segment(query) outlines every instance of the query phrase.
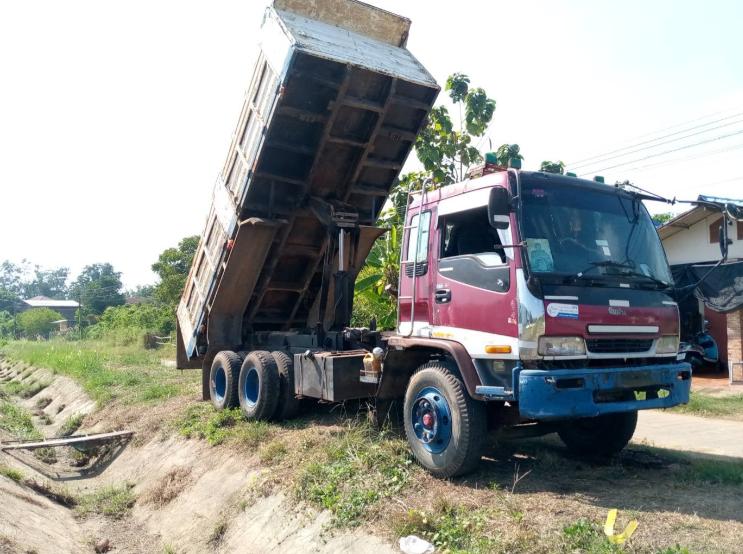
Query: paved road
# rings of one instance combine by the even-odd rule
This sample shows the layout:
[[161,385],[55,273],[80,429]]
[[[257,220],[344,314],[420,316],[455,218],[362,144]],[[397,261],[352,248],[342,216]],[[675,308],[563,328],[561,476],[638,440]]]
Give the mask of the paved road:
[[743,422],[706,418],[682,414],[678,414],[655,410],[641,410],[639,414],[638,424],[632,442],[643,442],[661,448],[710,454],[739,458],[743,458]]

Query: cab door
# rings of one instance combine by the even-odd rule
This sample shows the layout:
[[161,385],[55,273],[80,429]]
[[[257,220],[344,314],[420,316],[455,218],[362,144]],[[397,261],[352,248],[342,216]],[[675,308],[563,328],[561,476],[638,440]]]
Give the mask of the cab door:
[[408,220],[404,234],[403,253],[403,259],[400,269],[400,286],[399,295],[398,332],[406,335],[411,333],[411,320],[414,320],[412,334],[419,334],[423,328],[427,332],[431,324],[430,301],[430,280],[433,269],[429,257],[431,250],[432,226],[434,222],[433,210],[424,208],[421,213],[415,208],[412,214],[408,213]]
[[[438,256],[435,263],[435,274],[432,278],[433,316],[434,323],[433,336],[452,339],[464,343],[473,357],[484,357],[486,344],[507,344],[512,346],[512,352],[516,354],[518,333],[517,318],[516,285],[513,248],[503,248],[513,243],[511,229],[496,229],[489,225],[486,205],[465,210],[448,212],[442,202],[436,233],[438,238]],[[459,205],[469,205],[460,201]]]

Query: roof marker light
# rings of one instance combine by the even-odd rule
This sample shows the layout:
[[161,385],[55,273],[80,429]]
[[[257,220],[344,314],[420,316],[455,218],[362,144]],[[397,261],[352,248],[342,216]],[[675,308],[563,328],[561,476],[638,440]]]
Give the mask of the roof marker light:
[[597,175],[592,179],[596,182],[601,183],[605,183],[604,177],[599,175]]

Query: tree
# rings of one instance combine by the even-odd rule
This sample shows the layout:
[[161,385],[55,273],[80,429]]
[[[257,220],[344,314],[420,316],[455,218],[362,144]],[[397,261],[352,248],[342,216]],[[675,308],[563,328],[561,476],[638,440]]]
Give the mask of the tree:
[[64,318],[61,314],[48,308],[33,308],[17,315],[17,323],[19,328],[26,337],[47,336],[54,328],[53,322]]
[[159,255],[157,262],[152,265],[152,269],[160,278],[160,282],[154,286],[154,297],[159,301],[174,307],[176,306],[183,291],[188,273],[199,242],[199,236],[195,235],[183,238],[176,248],[168,248]]
[[662,213],[653,215],[651,219],[656,226],[659,227],[663,225],[669,221],[674,218],[674,214],[670,212]]
[[29,281],[23,282],[21,287],[23,297],[28,298],[41,295],[51,298],[60,299],[65,298],[67,293],[67,288],[66,284],[70,270],[66,267],[45,270],[36,265],[34,268],[34,277]]
[[23,260],[21,265],[15,264],[6,259],[0,265],[0,289],[3,289],[18,296],[22,296],[23,278],[27,271],[28,262]]
[[100,315],[107,307],[120,305],[124,304],[125,299],[122,292],[121,273],[115,271],[110,263],[86,265],[70,287],[70,296],[81,302],[84,315]]
[[134,288],[127,290],[124,293],[126,299],[140,300],[146,302],[152,302],[154,299],[154,295],[155,285],[139,285]]
[[[471,88],[469,76],[456,72],[448,77],[445,88],[452,103],[459,112],[459,124],[456,129],[446,106],[437,106],[431,110],[427,124],[416,139],[415,148],[417,156],[425,170],[421,172],[413,172],[403,175],[390,192],[389,207],[380,217],[378,224],[392,229],[375,243],[356,282],[353,319],[355,325],[367,325],[371,316],[376,317],[381,328],[389,328],[394,326],[396,319],[397,295],[401,243],[403,235],[403,226],[409,191],[420,191],[425,180],[435,188],[463,180],[470,165],[482,162],[483,158],[474,140],[484,136],[494,115],[496,103],[482,88]],[[513,157],[521,158],[517,145],[504,145]]]
[[13,337],[14,333],[14,317],[12,313],[8,311],[0,310],[0,338],[7,337]]
[[504,167],[508,167],[511,160],[523,160],[523,157],[520,153],[520,148],[518,144],[502,144],[496,151],[496,156],[497,164]]
[[0,311],[14,312],[15,308],[17,308],[21,302],[20,298],[15,294],[9,290],[0,287]]
[[550,173],[560,174],[564,174],[565,167],[565,163],[561,161],[554,162],[550,161],[543,161],[540,166],[540,171]]
[[443,106],[434,107],[430,112],[428,123],[416,139],[416,153],[430,179],[437,186],[449,184],[463,179],[469,165],[482,161],[482,156],[476,146],[472,144],[474,138],[482,137],[485,133],[494,113],[496,105],[495,100],[489,98],[482,88],[470,88],[470,78],[464,74],[456,73],[448,77],[445,87],[453,104],[459,109],[460,119],[459,128],[455,129],[447,108]]

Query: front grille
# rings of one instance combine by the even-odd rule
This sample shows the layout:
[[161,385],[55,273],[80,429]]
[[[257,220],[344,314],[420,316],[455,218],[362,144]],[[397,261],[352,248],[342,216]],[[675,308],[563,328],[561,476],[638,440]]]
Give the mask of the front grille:
[[586,339],[586,346],[589,352],[604,354],[613,353],[639,353],[648,351],[652,347],[653,339],[627,339],[604,338],[600,339]]

